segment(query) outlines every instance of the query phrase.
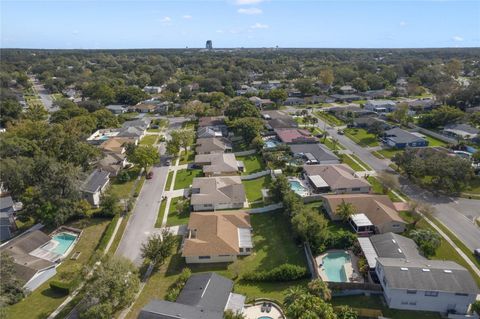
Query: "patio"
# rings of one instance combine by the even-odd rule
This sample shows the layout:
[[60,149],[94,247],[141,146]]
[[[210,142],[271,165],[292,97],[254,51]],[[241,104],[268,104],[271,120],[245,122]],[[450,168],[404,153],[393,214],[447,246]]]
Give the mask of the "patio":
[[[283,314],[280,307],[274,303],[270,301],[259,301],[252,305],[245,305],[244,310],[243,308],[243,313],[246,319],[284,319],[286,318]],[[270,307],[265,307],[266,304],[270,305]]]

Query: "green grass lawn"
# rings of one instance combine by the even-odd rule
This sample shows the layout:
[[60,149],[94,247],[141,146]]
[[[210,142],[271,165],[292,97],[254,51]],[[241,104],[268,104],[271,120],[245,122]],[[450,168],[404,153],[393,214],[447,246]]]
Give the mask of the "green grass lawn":
[[168,174],[165,186],[165,190],[168,191],[169,191],[172,183],[173,173],[173,171],[170,171]]
[[179,165],[181,165],[191,163],[193,162],[195,157],[195,153],[194,150],[187,150],[186,154],[183,150],[182,153],[180,155],[180,160]]
[[269,188],[269,187],[271,180],[271,175],[267,175],[253,180],[247,180],[241,181],[244,185],[247,198],[249,202],[252,202],[262,200],[262,196],[261,189],[264,188]]
[[156,228],[160,228],[162,225],[163,220],[165,212],[166,206],[166,200],[162,200],[159,209],[156,222],[155,225]]
[[403,149],[387,148],[389,149],[384,149],[377,151],[379,153],[386,158],[392,159],[397,153],[405,152],[404,151]]
[[[370,168],[367,166],[365,169],[355,162],[349,155],[345,154],[340,154],[339,157],[343,160],[341,161],[351,167],[354,171],[363,171],[366,169],[368,170]],[[360,163],[362,163],[361,160]]]
[[76,269],[80,272],[83,267],[91,262],[90,258],[96,249],[97,246],[105,229],[111,220],[103,219],[83,219],[66,224],[69,226],[82,229],[83,231],[82,235],[72,252],[82,252],[77,260],[71,260],[67,257],[63,263],[57,269],[57,274],[39,287],[24,299],[18,303],[14,305],[6,307],[7,318],[16,319],[46,318],[52,312],[65,300],[67,296],[55,292],[50,289],[49,284],[52,280],[58,280],[60,272],[68,270]]
[[323,139],[323,137],[320,141],[327,147],[331,150],[333,151],[336,150],[344,150],[345,148],[338,142],[334,143],[332,139],[330,138]]
[[241,140],[233,142],[232,144],[233,152],[236,152],[245,151],[250,149],[249,144],[247,144],[242,138]]
[[121,199],[128,199],[133,188],[135,184],[135,181],[138,176],[140,170],[137,166],[127,170],[131,177],[129,181],[123,183],[117,180],[117,178],[112,178],[111,181],[111,185],[109,191],[116,195]]
[[382,296],[374,295],[368,296],[360,295],[355,296],[348,296],[336,297],[332,298],[331,302],[334,306],[347,305],[354,308],[373,309],[381,310],[384,316],[394,319],[438,319],[442,318],[438,313],[418,311],[411,311],[403,310],[389,309],[384,302]]
[[425,135],[425,139],[428,140],[429,144],[428,146],[433,147],[443,147],[447,146],[447,143],[444,142],[431,136],[424,134],[422,135]]
[[159,136],[157,135],[147,135],[143,137],[139,144],[144,146],[149,145],[151,146],[155,144]]
[[203,171],[200,169],[184,169],[177,171],[177,172],[174,184],[174,189],[180,189],[187,188],[192,184],[193,178],[197,177],[201,177],[203,175]]
[[[383,190],[384,192],[384,189],[381,183],[375,177],[371,176],[368,177],[368,182],[371,184],[373,193],[378,194],[384,195]],[[392,202],[401,202],[402,200],[390,190],[389,189],[388,194],[387,194]]]
[[344,130],[346,136],[353,140],[353,141],[361,146],[368,147],[374,147],[379,145],[379,143],[375,135],[367,132],[367,131],[361,128],[348,128]]
[[242,175],[246,175],[265,170],[265,163],[262,158],[261,154],[254,154],[252,155],[236,157],[237,161],[243,161],[245,168],[245,172],[242,173]]
[[172,198],[168,214],[167,222],[167,226],[174,226],[178,225],[187,224],[189,219],[190,214],[190,210],[189,209],[180,213],[176,211],[177,207],[177,203],[181,200],[183,200],[183,197],[174,197],[176,198]]
[[464,190],[465,193],[472,194],[480,195],[480,177],[476,176],[469,182],[469,186]]
[[345,125],[345,122],[344,122],[331,114],[327,113],[328,112],[316,111],[318,112],[314,112],[314,114],[329,124],[333,126],[340,126]]

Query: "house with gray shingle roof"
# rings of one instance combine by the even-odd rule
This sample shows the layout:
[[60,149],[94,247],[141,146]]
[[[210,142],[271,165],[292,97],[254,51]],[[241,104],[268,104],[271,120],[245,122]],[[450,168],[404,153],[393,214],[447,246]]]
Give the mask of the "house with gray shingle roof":
[[92,205],[98,207],[100,203],[100,197],[107,187],[109,182],[110,173],[104,170],[99,169],[95,169],[89,176],[82,185],[80,189],[85,199]]
[[396,128],[391,129],[384,132],[384,143],[391,147],[399,148],[414,147],[425,147],[429,145],[429,141],[422,137],[417,134],[404,130],[400,128],[396,127]]
[[200,154],[221,153],[230,152],[232,151],[232,145],[230,141],[226,138],[222,137],[214,137],[210,138],[198,138],[196,142],[197,146],[196,147],[196,154]]
[[243,208],[246,203],[246,199],[245,190],[241,180],[240,176],[223,176],[221,177],[212,177],[196,178],[193,180],[192,187],[191,203],[193,211],[212,211],[226,209]]

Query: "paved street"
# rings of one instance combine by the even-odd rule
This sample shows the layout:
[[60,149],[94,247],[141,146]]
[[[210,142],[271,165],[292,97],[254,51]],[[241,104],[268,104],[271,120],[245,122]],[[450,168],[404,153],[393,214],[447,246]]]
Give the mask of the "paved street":
[[49,113],[51,113],[60,110],[58,109],[60,108],[53,106],[53,101],[51,96],[49,93],[44,87],[36,78],[32,77],[31,78],[32,82],[35,89],[38,95],[46,109]]
[[[152,180],[146,180],[137,199],[137,204],[130,217],[126,228],[120,243],[115,254],[132,260],[137,265],[141,265],[142,260],[140,254],[141,245],[145,242],[152,233],[159,232],[154,228],[157,217],[160,204],[169,170],[168,166],[156,166],[151,169],[154,174]],[[184,118],[171,118],[169,128],[165,134],[166,138],[170,138],[168,131],[180,128],[182,123],[187,119]],[[159,152],[162,156],[165,152],[165,147],[163,142],[159,147]]]
[[[451,198],[443,196],[437,196],[413,184],[405,178],[400,179],[402,192],[414,200],[427,202],[435,208],[435,217],[444,224],[470,249],[480,248],[480,228],[473,223],[473,216],[480,217],[480,201],[460,198]],[[338,140],[344,146],[349,149],[363,161],[377,171],[387,170],[388,171],[393,171],[388,165],[390,160],[383,160],[376,157],[371,154],[372,149],[362,147],[357,144],[344,135],[338,134],[336,129],[331,127],[319,118],[318,127],[324,131],[325,127],[330,136]]]

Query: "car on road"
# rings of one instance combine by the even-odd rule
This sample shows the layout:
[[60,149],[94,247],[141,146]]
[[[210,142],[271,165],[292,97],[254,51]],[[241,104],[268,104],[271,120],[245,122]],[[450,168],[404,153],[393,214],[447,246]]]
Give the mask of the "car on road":
[[478,258],[480,258],[480,248],[478,248],[474,250],[474,255]]
[[336,132],[340,135],[344,135],[344,131],[343,130],[339,130]]
[[154,172],[148,172],[146,176],[146,179],[152,179],[154,174],[152,173]]

